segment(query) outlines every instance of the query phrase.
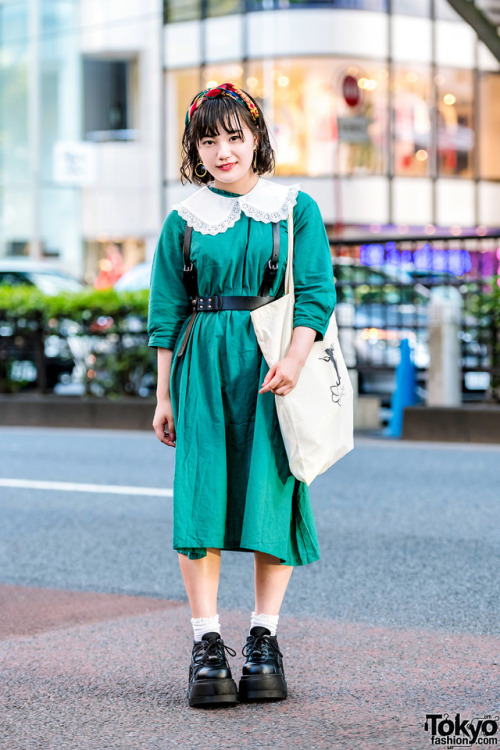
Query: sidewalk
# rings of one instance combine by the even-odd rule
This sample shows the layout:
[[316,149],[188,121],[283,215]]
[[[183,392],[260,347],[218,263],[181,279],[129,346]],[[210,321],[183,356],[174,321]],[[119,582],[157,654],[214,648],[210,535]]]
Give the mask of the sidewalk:
[[[424,724],[427,713],[456,714],[468,719],[499,711],[500,638],[422,629],[400,629],[314,618],[281,617],[278,632],[289,688],[289,699],[275,703],[241,704],[235,707],[209,710],[189,708],[185,697],[192,639],[188,604],[141,597],[60,591],[0,585],[0,747],[4,750],[194,750],[200,747],[234,750],[241,748],[312,750],[372,750],[380,748],[423,750],[432,745]],[[241,653],[248,625],[248,612],[220,610],[224,642],[238,652],[229,661],[237,682],[244,658]]]

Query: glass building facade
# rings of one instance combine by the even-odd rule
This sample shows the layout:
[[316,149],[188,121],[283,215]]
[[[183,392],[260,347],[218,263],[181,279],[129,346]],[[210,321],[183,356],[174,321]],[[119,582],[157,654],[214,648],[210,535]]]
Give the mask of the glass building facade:
[[[457,222],[469,226],[486,223],[500,226],[500,216],[492,207],[499,197],[500,158],[496,143],[500,113],[500,66],[445,0],[345,0],[298,2],[278,0],[230,0],[223,2],[170,0],[164,3],[166,30],[167,147],[166,182],[175,196],[180,162],[180,145],[186,108],[194,94],[204,88],[230,80],[256,97],[268,119],[277,153],[276,177],[300,179],[309,187],[315,179],[322,209],[335,200],[325,183],[340,181],[345,224],[362,225],[450,225]],[[360,186],[359,200],[371,201],[370,185],[383,193],[378,214],[349,209],[356,199],[356,184]],[[192,65],[188,55],[177,55],[176,38],[190,37]],[[217,37],[225,35],[236,54],[223,50]],[[344,43],[338,30],[343,25],[352,41]],[[326,223],[339,223],[338,211],[332,210]],[[457,202],[467,203],[467,211],[452,211]],[[420,205],[413,218],[410,206],[421,197]]]
[[119,4],[77,0],[0,0],[0,257],[25,255],[58,263],[92,284],[109,252],[119,248],[126,268],[152,256],[160,226],[171,204],[195,188],[180,183],[181,140],[186,109],[195,92],[229,80],[249,91],[263,107],[277,156],[276,178],[283,182],[297,182],[318,201],[329,230],[393,227],[500,226],[500,152],[496,145],[500,124],[500,66],[445,0],[321,0],[306,2],[283,0],[126,0]]
[[91,0],[0,0],[0,257],[23,256],[52,263],[93,284],[113,257],[119,253],[124,270],[145,259],[147,249],[152,254],[161,220],[160,202],[161,124],[161,56],[162,8],[160,0],[126,0],[122,3],[103,3]]
[[76,32],[78,25],[78,2],[73,0],[3,0],[0,4],[0,256],[30,256],[40,259],[56,259],[69,269],[78,270],[81,261],[80,200],[79,189],[58,179],[55,163],[58,143],[78,140],[80,132],[80,70]]

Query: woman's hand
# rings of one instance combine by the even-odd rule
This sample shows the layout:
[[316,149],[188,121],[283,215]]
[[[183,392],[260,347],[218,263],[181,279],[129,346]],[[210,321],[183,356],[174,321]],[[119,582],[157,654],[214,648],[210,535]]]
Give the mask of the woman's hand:
[[172,407],[170,398],[161,398],[163,399],[158,399],[153,421],[153,427],[159,440],[164,444],[176,448],[176,437],[175,430]]
[[297,383],[304,364],[303,360],[289,354],[271,367],[268,372],[259,391],[259,394],[270,390],[277,395],[286,395],[291,392]]

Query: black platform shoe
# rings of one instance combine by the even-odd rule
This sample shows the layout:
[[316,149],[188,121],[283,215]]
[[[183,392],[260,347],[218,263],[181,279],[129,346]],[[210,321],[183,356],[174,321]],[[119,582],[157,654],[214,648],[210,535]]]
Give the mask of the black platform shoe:
[[271,636],[269,629],[259,626],[255,626],[251,629],[246,643],[242,650],[242,654],[247,657],[243,669],[243,673],[239,683],[240,701],[276,700],[285,699],[287,695],[287,685],[285,679],[282,657],[283,656],[279,649],[276,636]]
[[204,634],[199,642],[195,641],[193,646],[191,664],[189,670],[189,684],[187,695],[190,707],[217,705],[228,705],[238,703],[237,689],[226,658],[225,651],[235,657],[236,652],[224,644],[218,632],[209,632]]

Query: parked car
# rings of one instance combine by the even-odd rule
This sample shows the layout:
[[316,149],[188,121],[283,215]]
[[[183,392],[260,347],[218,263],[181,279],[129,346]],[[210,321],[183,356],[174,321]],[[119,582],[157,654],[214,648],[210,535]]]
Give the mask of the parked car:
[[52,295],[67,291],[77,291],[86,287],[83,283],[63,270],[48,263],[19,258],[20,259],[2,258],[0,262],[0,284],[6,284],[10,286],[21,285],[31,285],[37,287],[43,294]]
[[135,266],[126,272],[115,282],[114,287],[117,291],[136,291],[144,289],[149,289],[152,263],[146,262]]
[[[426,383],[426,372],[430,361],[428,340],[429,304],[433,297],[445,294],[460,296],[456,277],[451,278],[446,272],[420,274],[411,269],[390,266],[378,267],[365,266],[350,258],[337,258],[334,263],[337,297],[336,315],[339,326],[339,335],[347,366],[358,368],[360,393],[380,395],[384,404],[389,405],[394,386],[394,373],[400,358],[400,343],[403,338],[408,339],[417,371],[417,380],[423,396]],[[486,346],[477,340],[478,329],[477,322],[468,315],[464,318],[465,328],[458,333],[462,343],[462,365],[477,372],[464,372],[463,385],[463,398],[469,400],[483,395],[488,386]]]

